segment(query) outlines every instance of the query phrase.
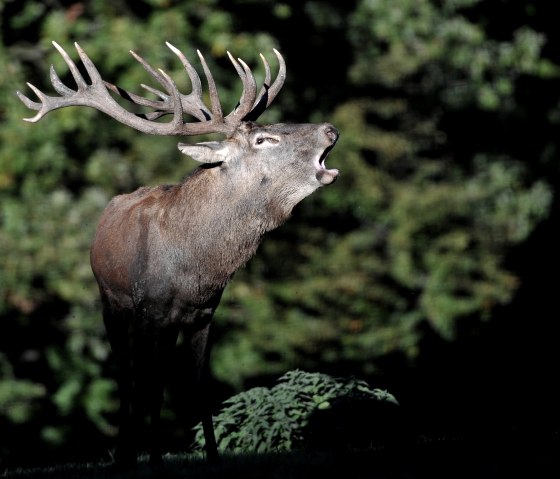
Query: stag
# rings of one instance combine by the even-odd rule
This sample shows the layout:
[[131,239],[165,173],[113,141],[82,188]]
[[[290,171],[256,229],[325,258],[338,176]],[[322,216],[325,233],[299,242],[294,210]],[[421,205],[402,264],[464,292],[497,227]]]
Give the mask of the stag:
[[[189,136],[216,133],[225,135],[225,140],[178,144],[179,150],[202,164],[179,184],[140,188],[131,193],[113,197],[102,214],[91,247],[91,266],[99,287],[104,324],[117,368],[117,380],[120,403],[115,462],[124,465],[136,464],[138,452],[146,448],[152,462],[161,462],[159,431],[165,373],[172,365],[172,354],[180,332],[189,348],[196,373],[196,393],[204,431],[206,456],[210,461],[218,458],[208,398],[209,327],[225,287],[236,271],[254,255],[264,234],[282,224],[290,215],[294,206],[321,186],[332,184],[338,176],[338,170],[325,168],[325,158],[338,140],[338,132],[330,123],[260,125],[254,122],[274,100],[284,83],[287,68],[282,55],[274,49],[280,68],[272,84],[270,65],[262,54],[265,77],[259,92],[251,70],[243,60],[228,56],[242,82],[243,88],[239,102],[232,112],[224,116],[214,79],[202,54],[198,52],[208,87],[210,109],[204,102],[200,77],[185,55],[171,44],[166,44],[182,63],[191,82],[191,93],[183,94],[165,71],[154,68],[136,53],[130,52],[162,89],[140,85],[156,99],[137,95],[105,81],[83,49],[76,42],[75,47],[89,78],[88,83],[66,51],[53,41],[78,86],[76,91],[64,84],[51,65],[50,80],[59,96],[49,96],[28,83],[40,102],[34,102],[18,91],[18,96],[28,108],[39,111],[34,117],[24,119],[35,123],[52,110],[69,106],[93,107],[122,123],[147,134]],[[115,100],[116,95],[142,107],[143,113],[132,113]],[[170,122],[157,121],[167,114],[173,115]],[[149,428],[143,425],[149,417]],[[185,115],[193,118],[185,122]]]

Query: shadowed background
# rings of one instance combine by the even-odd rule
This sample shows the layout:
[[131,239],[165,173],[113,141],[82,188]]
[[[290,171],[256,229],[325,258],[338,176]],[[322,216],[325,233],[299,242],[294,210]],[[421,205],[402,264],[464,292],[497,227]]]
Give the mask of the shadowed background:
[[[195,50],[203,51],[217,82],[225,111],[238,101],[241,85],[225,51],[247,60],[259,80],[263,75],[258,53],[279,49],[287,60],[287,84],[261,122],[333,122],[342,136],[326,163],[342,172],[337,184],[324,188],[298,206],[291,220],[266,238],[256,256],[228,287],[215,318],[212,364],[216,403],[253,386],[270,386],[285,372],[296,368],[344,376],[354,375],[391,392],[406,409],[411,427],[428,437],[472,437],[486,440],[512,433],[538,437],[558,434],[557,387],[559,312],[554,290],[558,239],[559,37],[549,1],[409,0],[360,0],[343,2],[222,0],[182,1],[0,1],[0,343],[0,467],[108,458],[115,432],[116,390],[89,258],[89,243],[102,209],[112,196],[145,185],[177,182],[197,165],[176,150],[177,138],[147,137],[90,109],[61,109],[32,126],[20,118],[33,116],[14,95],[18,89],[31,96],[26,80],[51,94],[48,71],[52,62],[61,77],[73,84],[64,63],[50,43],[54,39],[77,59],[71,43],[78,40],[106,79],[134,92],[150,78],[128,53],[131,48],[157,67],[163,67],[186,93],[189,79],[164,41],[174,43],[198,67]],[[190,400],[179,348],[165,414],[170,450],[185,450],[190,446],[192,417],[177,417],[177,403]]]

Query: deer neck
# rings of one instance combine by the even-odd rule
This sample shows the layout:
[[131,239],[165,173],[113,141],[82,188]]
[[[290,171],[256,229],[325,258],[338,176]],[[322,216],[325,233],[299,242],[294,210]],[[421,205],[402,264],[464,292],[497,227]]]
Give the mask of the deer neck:
[[[170,202],[170,206],[177,211],[169,215],[181,221],[176,230],[180,237],[187,237],[192,247],[204,252],[204,256],[212,260],[214,266],[219,263],[222,271],[232,274],[250,258],[256,251],[264,234],[282,224],[289,216],[289,212],[274,203],[269,185],[262,184],[259,178],[252,183],[233,181],[217,168],[198,170],[181,185],[177,193],[181,200]],[[192,235],[192,231],[196,231],[197,235]]]

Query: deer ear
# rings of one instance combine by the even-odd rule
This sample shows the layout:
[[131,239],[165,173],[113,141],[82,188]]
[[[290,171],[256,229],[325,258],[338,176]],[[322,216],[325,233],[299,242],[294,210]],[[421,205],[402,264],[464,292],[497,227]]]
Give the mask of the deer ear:
[[229,155],[229,151],[228,142],[210,141],[208,142],[201,142],[193,145],[191,144],[179,143],[178,148],[182,153],[192,158],[196,161],[203,163],[214,163],[226,161]]

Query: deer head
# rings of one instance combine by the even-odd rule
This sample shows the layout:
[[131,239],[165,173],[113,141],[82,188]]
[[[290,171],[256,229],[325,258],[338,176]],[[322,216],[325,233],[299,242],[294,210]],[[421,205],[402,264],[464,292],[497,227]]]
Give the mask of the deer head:
[[[81,47],[75,42],[76,49],[91,81],[89,85],[67,52],[57,42],[52,42],[67,64],[77,86],[77,90],[71,89],[61,81],[52,65],[50,71],[51,82],[59,97],[48,96],[29,82],[28,86],[35,92],[40,102],[32,101],[18,90],[17,95],[28,108],[39,111],[34,117],[23,119],[29,122],[37,122],[51,111],[68,106],[88,106],[103,112],[120,122],[147,134],[188,136],[212,133],[226,134],[227,141],[215,141],[192,144],[179,143],[178,147],[181,152],[202,163],[221,163],[227,160],[230,164],[240,157],[246,157],[248,151],[287,149],[284,139],[296,133],[300,136],[307,134],[313,135],[317,125],[303,125],[280,124],[263,126],[253,123],[273,101],[282,87],[286,77],[286,66],[282,55],[274,49],[279,65],[279,72],[272,84],[270,65],[264,56],[260,54],[265,70],[265,79],[257,95],[256,82],[251,70],[244,61],[227,53],[243,84],[242,94],[238,104],[232,112],[224,116],[215,82],[203,55],[197,50],[207,82],[210,100],[210,109],[204,104],[202,97],[203,93],[201,80],[195,69],[182,52],[168,42],[166,44],[182,63],[190,79],[192,90],[189,94],[181,94],[174,82],[164,70],[154,68],[135,52],[130,52],[164,91],[142,84],[143,88],[160,99],[155,100],[136,95],[104,80],[91,60]],[[338,177],[338,169],[326,169],[324,161],[339,135],[333,125],[325,125],[325,132],[318,133],[327,137],[325,145],[320,140],[315,151],[294,151],[294,158],[313,156],[313,160],[301,174],[314,177],[316,181],[311,180],[285,203],[285,210],[290,210],[299,201],[320,186],[332,183]],[[153,109],[148,113],[132,113],[121,106],[112,96],[111,92],[137,105]],[[281,175],[283,171],[289,171],[285,164],[272,161],[267,165],[253,162],[252,167],[278,171],[274,174]],[[289,145],[290,149],[310,149],[316,142],[299,141],[296,145]],[[164,123],[155,121],[166,115],[172,115],[171,121]],[[184,122],[185,115],[193,117],[197,122]],[[274,158],[274,154],[259,156]],[[303,163],[297,168],[304,169]]]

